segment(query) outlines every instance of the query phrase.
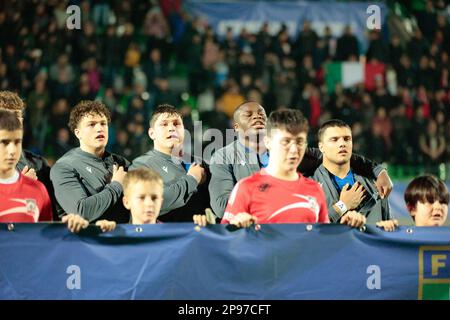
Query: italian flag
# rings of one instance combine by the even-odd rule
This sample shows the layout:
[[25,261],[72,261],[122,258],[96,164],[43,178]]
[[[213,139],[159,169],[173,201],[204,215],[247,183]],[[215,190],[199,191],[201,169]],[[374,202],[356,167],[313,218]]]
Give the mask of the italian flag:
[[326,65],[325,70],[325,77],[327,88],[329,93],[334,92],[336,83],[341,83],[343,88],[349,88],[359,83],[364,83],[364,64],[360,62],[331,62]]

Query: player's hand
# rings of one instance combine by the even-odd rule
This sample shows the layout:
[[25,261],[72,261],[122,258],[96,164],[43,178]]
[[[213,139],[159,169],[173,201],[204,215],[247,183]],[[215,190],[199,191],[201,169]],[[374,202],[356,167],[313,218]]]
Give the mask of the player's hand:
[[350,189],[348,184],[345,185],[342,190],[340,196],[340,200],[343,201],[346,206],[348,210],[356,209],[364,198],[365,198],[365,190],[363,186],[358,182],[356,182]]
[[380,228],[382,228],[386,231],[391,232],[395,230],[398,226],[399,225],[398,220],[394,219],[391,220],[381,221],[380,221],[376,223],[376,226]]
[[375,183],[379,194],[382,199],[387,198],[391,192],[393,188],[393,184],[386,170],[383,170],[379,175]]
[[111,181],[111,182],[114,181],[119,182],[122,186],[123,182],[123,181],[127,173],[125,171],[123,166],[119,166],[115,165],[113,167],[113,175]]
[[196,163],[192,163],[187,173],[187,174],[192,176],[197,180],[198,184],[202,184],[206,179],[206,175],[205,170],[202,166]]
[[37,175],[34,169],[33,168],[29,168],[27,165],[22,169],[21,173],[26,176],[35,180],[37,180]]
[[205,227],[207,224],[207,222],[206,215],[198,214],[200,215],[195,215],[193,216],[193,220],[194,224],[195,224],[201,227]]
[[116,226],[116,222],[107,220],[100,220],[95,223],[96,227],[97,225],[101,230],[103,232],[109,232],[114,230]]
[[77,214],[70,213],[62,217],[62,221],[63,223],[67,223],[68,229],[73,233],[79,233],[81,229],[85,229],[88,227],[89,223],[86,219]]
[[341,224],[345,224],[351,227],[357,228],[361,228],[366,222],[366,217],[363,215],[355,211],[348,211],[347,213],[343,215],[340,221]]
[[255,223],[256,223],[256,218],[253,216],[247,213],[239,213],[233,217],[230,221],[230,224],[232,224],[240,228],[244,227],[245,228],[250,226]]

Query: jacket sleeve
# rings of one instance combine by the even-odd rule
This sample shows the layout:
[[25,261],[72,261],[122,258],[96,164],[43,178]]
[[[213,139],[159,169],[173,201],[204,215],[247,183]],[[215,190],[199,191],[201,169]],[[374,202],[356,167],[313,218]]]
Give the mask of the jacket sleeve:
[[50,175],[55,191],[55,197],[60,205],[66,213],[74,213],[79,214],[84,218],[91,222],[99,218],[111,207],[118,201],[119,201],[123,191],[121,184],[114,181],[109,184],[100,192],[94,195],[89,196],[76,170],[65,164],[57,163],[51,169]]
[[[386,169],[381,165],[376,163],[360,155],[356,154],[352,154],[351,160],[351,167],[354,172],[355,173],[368,178],[372,179],[376,179],[381,172],[381,171]],[[307,148],[303,159],[298,168],[300,172],[304,175],[308,177],[312,176],[317,168],[322,164],[322,154],[318,148]]]
[[216,153],[210,163],[211,180],[209,184],[210,204],[214,212],[217,217],[221,218],[223,217],[228,200],[231,193],[235,184],[235,180],[233,177],[232,166],[228,164],[224,163],[223,164],[215,163],[213,159],[220,159],[221,155],[216,155]]
[[[193,194],[197,191],[198,183],[196,179],[193,176],[185,174],[187,175],[183,176],[174,183],[168,184],[164,183],[163,198],[163,203],[161,209],[160,215],[163,215],[171,211],[184,206],[189,201]],[[130,171],[131,170],[141,167],[149,168],[157,172],[161,175],[159,168],[151,166],[148,161],[142,161],[138,158],[133,161],[130,167]]]
[[341,217],[340,213],[339,213],[334,209],[333,204],[335,203],[328,205],[328,213],[329,219],[331,223],[338,223]]
[[198,183],[196,179],[192,176],[186,174],[175,183],[168,185],[164,185],[163,199],[164,197],[161,211],[161,215],[163,215],[169,211],[182,207],[189,201],[192,196],[197,190]]
[[389,203],[387,198],[381,200],[382,218],[383,221],[389,220],[392,218],[390,212],[390,208]]

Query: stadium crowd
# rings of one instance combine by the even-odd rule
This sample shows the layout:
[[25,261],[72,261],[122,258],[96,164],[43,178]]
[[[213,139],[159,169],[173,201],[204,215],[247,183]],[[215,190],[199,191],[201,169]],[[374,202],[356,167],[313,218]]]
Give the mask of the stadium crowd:
[[[286,107],[300,109],[310,121],[311,133],[315,133],[319,125],[330,118],[340,118],[351,125],[355,138],[355,151],[376,161],[404,165],[423,165],[431,172],[438,174],[438,165],[450,160],[450,61],[450,26],[441,1],[428,1],[425,9],[415,13],[419,27],[409,39],[392,34],[388,37],[376,31],[367,32],[368,46],[366,52],[360,52],[361,45],[348,26],[340,37],[334,37],[328,26],[320,37],[309,22],[304,23],[296,38],[290,38],[285,26],[275,35],[270,35],[267,23],[255,35],[243,29],[236,36],[231,28],[221,40],[203,18],[190,16],[183,10],[182,1],[93,1],[9,1],[0,12],[0,90],[16,90],[27,104],[25,146],[54,162],[76,143],[67,126],[70,110],[81,99],[98,99],[104,102],[112,112],[110,149],[132,159],[150,148],[146,134],[148,117],[158,104],[166,103],[178,106],[184,116],[186,128],[192,128],[192,119],[202,120],[204,126],[224,129],[232,127],[230,118],[235,107],[245,100],[259,101],[269,111]],[[339,84],[331,91],[325,87],[325,65],[331,61],[358,61],[361,54],[376,72],[372,80],[345,90]],[[76,3],[81,9],[82,26],[80,30],[66,28],[66,7]],[[200,115],[191,117],[192,110],[198,110]]]

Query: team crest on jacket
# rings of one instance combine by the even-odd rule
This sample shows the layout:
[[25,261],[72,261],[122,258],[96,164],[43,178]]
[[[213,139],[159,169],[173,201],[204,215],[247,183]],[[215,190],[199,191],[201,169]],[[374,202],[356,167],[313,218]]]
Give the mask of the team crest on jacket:
[[34,214],[36,210],[37,207],[36,202],[34,199],[25,199],[26,205],[26,209],[28,214]]
[[318,213],[320,210],[319,205],[315,197],[309,196],[307,196],[308,203],[310,204],[310,208],[315,212]]
[[260,192],[264,192],[271,186],[267,183],[264,183],[260,185],[259,184],[258,188]]

